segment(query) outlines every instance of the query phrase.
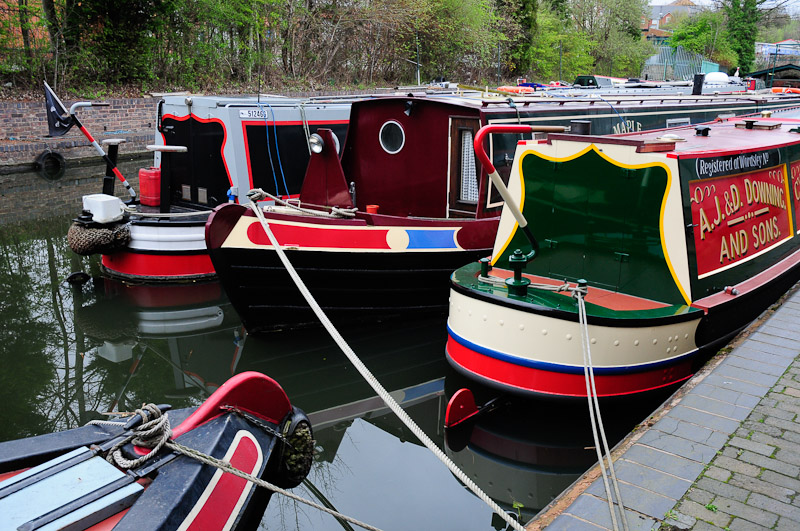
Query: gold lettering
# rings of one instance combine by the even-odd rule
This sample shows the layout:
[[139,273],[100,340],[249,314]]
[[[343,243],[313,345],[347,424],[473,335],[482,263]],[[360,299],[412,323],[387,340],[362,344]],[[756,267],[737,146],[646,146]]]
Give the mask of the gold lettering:
[[705,232],[712,232],[713,228],[709,223],[707,217],[702,208],[699,209],[700,226],[701,236],[701,240],[705,240]]
[[748,179],[745,178],[744,181],[746,200],[748,205],[752,204],[753,200],[752,191],[752,182]]
[[724,264],[724,259],[726,258],[730,259],[730,256],[728,248],[727,240],[723,237],[721,242],[720,259],[720,264]]

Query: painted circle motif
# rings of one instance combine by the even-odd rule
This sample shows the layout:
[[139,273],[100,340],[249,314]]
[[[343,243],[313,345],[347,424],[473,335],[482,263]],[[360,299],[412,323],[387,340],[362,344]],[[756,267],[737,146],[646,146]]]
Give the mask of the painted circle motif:
[[395,154],[401,151],[405,142],[405,134],[401,125],[397,121],[391,120],[382,125],[379,134],[379,141],[383,149],[390,154]]
[[404,250],[408,248],[409,242],[409,234],[403,229],[393,228],[388,230],[386,237],[387,244],[391,250]]

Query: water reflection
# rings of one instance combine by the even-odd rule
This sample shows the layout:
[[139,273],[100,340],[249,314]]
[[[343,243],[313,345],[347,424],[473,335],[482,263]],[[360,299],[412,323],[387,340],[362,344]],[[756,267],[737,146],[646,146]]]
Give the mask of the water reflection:
[[[270,375],[283,386],[293,403],[307,412],[314,426],[317,450],[309,481],[295,492],[384,529],[449,528],[484,530],[505,528],[505,524],[456,480],[377,397],[322,328],[282,332],[248,337],[218,284],[212,282],[162,287],[128,284],[101,278],[96,260],[76,256],[67,248],[64,236],[71,220],[66,218],[12,228],[4,227],[0,235],[3,263],[0,273],[0,335],[0,399],[4,401],[6,422],[0,425],[0,441],[75,427],[111,411],[131,410],[143,402],[170,403],[177,408],[199,404],[231,375],[251,369]],[[367,366],[433,440],[500,505],[527,521],[595,461],[586,406],[504,398],[496,411],[481,417],[457,438],[442,428],[447,400],[462,385],[473,389],[480,404],[495,394],[452,372],[444,358],[446,331],[443,318],[422,321],[388,322],[344,328],[340,331]],[[328,516],[284,498],[274,497],[261,524],[262,529],[341,529],[343,525]],[[622,408],[611,404],[605,420],[610,440],[617,440],[656,405],[643,405],[633,413],[627,402]],[[86,271],[90,281],[72,285],[65,280],[75,271]]]

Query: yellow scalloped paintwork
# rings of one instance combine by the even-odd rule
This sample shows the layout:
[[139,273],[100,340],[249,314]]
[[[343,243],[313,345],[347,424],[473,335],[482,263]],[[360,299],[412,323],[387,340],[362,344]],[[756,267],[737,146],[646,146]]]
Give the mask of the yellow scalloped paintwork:
[[[523,158],[530,154],[552,162],[567,162],[578,158],[593,150],[602,158],[608,162],[621,168],[637,170],[652,167],[662,167],[666,172],[668,180],[661,203],[659,226],[662,250],[669,270],[675,284],[678,288],[687,305],[692,302],[682,284],[679,280],[669,256],[665,243],[664,221],[667,196],[672,186],[673,178],[672,171],[666,163],[660,162],[652,162],[636,165],[630,165],[616,161],[607,155],[593,143],[580,151],[565,157],[550,157],[532,149],[529,149],[522,153],[517,164],[518,168]],[[492,258],[492,266],[499,258],[506,250],[518,228],[518,223],[514,222],[511,234],[497,255]],[[520,177],[521,191],[520,208],[524,213],[525,184],[519,169],[517,173]]]

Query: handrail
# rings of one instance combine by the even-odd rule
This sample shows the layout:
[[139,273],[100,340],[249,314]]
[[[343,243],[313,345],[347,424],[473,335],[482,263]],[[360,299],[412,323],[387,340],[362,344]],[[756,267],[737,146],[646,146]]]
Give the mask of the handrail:
[[517,203],[510,193],[500,177],[484,148],[484,138],[489,134],[513,134],[543,132],[564,132],[567,128],[563,126],[503,125],[496,124],[483,126],[476,134],[474,140],[474,147],[476,155],[486,171],[492,183],[498,190],[505,203],[515,218],[519,226],[531,244],[531,251],[525,256],[527,263],[538,255],[539,245],[529,228],[528,224]]

